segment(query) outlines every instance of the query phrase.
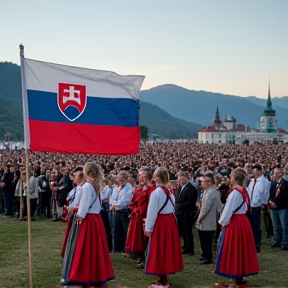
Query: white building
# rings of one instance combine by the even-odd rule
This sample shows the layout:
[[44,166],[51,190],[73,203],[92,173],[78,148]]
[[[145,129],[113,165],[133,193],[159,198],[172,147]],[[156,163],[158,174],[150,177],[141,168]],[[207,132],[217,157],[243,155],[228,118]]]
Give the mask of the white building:
[[280,141],[288,142],[288,132],[282,129],[278,129],[277,126],[276,111],[272,108],[272,104],[270,92],[270,83],[269,85],[267,106],[262,115],[260,119],[261,126],[261,130],[253,129],[249,127],[245,127],[242,123],[237,125],[237,120],[233,117],[226,117],[225,121],[221,122],[219,114],[218,106],[217,104],[216,114],[212,125],[202,129],[198,131],[198,141],[202,143],[207,143],[211,144],[215,143],[220,144],[226,144],[251,143],[265,141],[282,140]]

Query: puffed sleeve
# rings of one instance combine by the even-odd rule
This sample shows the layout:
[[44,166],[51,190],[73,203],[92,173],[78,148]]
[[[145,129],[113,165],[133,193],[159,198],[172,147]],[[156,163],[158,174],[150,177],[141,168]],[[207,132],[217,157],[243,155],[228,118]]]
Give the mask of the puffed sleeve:
[[218,222],[220,225],[225,226],[229,224],[234,211],[240,206],[243,201],[242,195],[237,191],[235,190],[233,190],[229,195],[220,218]]
[[78,216],[84,219],[90,207],[97,196],[97,195],[92,185],[88,183],[86,184],[84,184],[82,188],[81,197],[78,210],[77,215]]
[[159,209],[160,211],[159,203],[159,199],[157,191],[154,191],[150,196],[146,220],[145,231],[148,232],[152,232],[154,227],[155,222],[158,214]]

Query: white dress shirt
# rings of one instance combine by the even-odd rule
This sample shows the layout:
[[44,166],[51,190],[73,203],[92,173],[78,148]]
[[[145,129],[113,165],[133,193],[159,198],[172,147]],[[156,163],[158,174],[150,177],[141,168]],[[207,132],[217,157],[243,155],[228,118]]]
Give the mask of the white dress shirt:
[[[259,207],[262,205],[267,205],[269,199],[270,193],[270,188],[271,182],[263,175],[262,175],[258,178],[257,178],[255,186],[254,185],[255,181],[255,179],[251,179],[251,180],[247,188],[247,192],[248,192],[251,204],[251,207],[255,207],[253,208]],[[253,185],[254,186],[254,190],[253,187]]]
[[116,205],[116,211],[119,210],[126,209],[128,208],[128,204],[131,202],[132,194],[132,186],[131,184],[127,182],[124,186],[118,186],[116,192],[113,191],[113,193],[111,197],[111,204]]
[[102,189],[101,194],[101,199],[110,199],[111,195],[112,195],[113,187],[113,185],[111,189],[109,186],[110,185],[107,185]]

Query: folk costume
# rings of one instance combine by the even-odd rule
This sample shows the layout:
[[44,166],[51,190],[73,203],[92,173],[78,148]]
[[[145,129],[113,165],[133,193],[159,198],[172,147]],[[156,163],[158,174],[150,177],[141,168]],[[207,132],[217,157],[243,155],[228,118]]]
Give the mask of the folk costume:
[[259,266],[252,228],[246,213],[251,213],[250,202],[248,194],[245,189],[237,186],[233,190],[229,195],[221,216],[219,222],[222,226],[222,231],[220,236],[217,259],[214,272],[219,275],[231,278],[240,278],[258,274],[259,270]]
[[133,194],[131,202],[129,205],[130,212],[130,221],[128,229],[125,247],[126,249],[126,253],[134,253],[138,257],[143,259],[145,251],[147,246],[148,238],[144,234],[143,223],[143,219],[146,218],[147,211],[149,198],[151,194],[155,189],[155,186],[150,186],[146,187],[140,187],[136,188]]
[[68,210],[66,220],[67,218],[66,224],[66,228],[64,234],[62,245],[61,254],[60,254],[63,259],[65,253],[66,247],[67,242],[68,238],[71,228],[75,212],[76,213],[77,212],[79,203],[81,198],[82,186],[84,185],[78,185],[70,191],[67,197],[68,206]]
[[[63,263],[62,276],[60,282],[61,284],[74,285],[82,285],[83,287],[97,285],[101,285],[114,278],[114,275],[109,253],[104,225],[100,214],[101,206],[101,202],[92,184],[87,181],[82,187],[82,191],[78,211],[74,216],[70,232],[68,238]],[[82,222],[75,222],[77,216],[83,218]]]
[[184,267],[183,262],[180,239],[178,233],[177,223],[174,215],[175,197],[166,187],[162,186],[155,189],[150,196],[147,214],[145,230],[147,232],[152,232],[148,245],[146,254],[145,273],[160,276],[165,276],[168,274],[174,274],[175,272],[182,271]]

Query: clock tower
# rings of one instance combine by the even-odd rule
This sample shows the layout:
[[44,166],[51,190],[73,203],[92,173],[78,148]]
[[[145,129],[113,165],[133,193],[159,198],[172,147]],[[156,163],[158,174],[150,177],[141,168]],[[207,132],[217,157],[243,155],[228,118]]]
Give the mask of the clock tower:
[[272,108],[272,104],[270,90],[270,82],[269,80],[268,93],[267,106],[263,113],[262,112],[262,116],[260,119],[261,132],[268,133],[276,133],[277,131],[277,126],[276,111]]

